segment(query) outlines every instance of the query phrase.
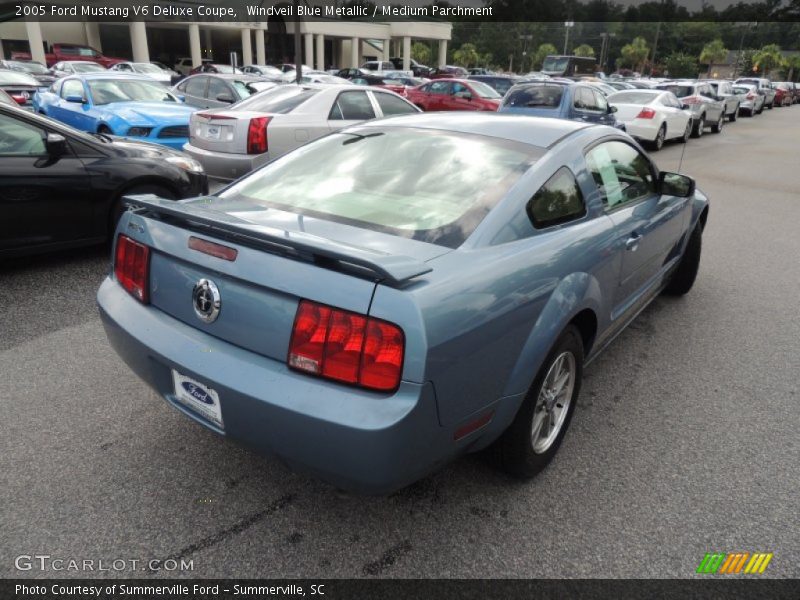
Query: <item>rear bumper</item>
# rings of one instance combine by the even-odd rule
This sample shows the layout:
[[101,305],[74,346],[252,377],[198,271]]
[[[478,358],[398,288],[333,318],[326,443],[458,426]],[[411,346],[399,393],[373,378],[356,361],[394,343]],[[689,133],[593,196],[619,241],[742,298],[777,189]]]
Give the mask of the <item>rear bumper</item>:
[[[101,285],[97,298],[100,313],[110,343],[131,369],[168,402],[187,416],[220,434],[254,447],[260,452],[278,455],[296,469],[310,473],[339,487],[363,493],[382,494],[401,488],[441,466],[463,450],[453,443],[452,431],[439,426],[436,400],[432,385],[403,382],[396,393],[386,396],[327,382],[290,371],[285,364],[245,350],[186,325],[152,307],[139,304],[109,277]],[[224,432],[175,400],[171,372],[172,368],[212,388],[219,393]]]
[[181,149],[202,164],[209,177],[230,181],[239,178],[269,161],[269,153],[257,155],[224,153],[206,150],[193,146],[190,142],[186,142]]
[[627,133],[635,138],[648,141],[654,141],[657,135],[659,128],[659,123],[651,119],[647,120],[639,119],[635,119],[630,121],[624,121],[625,129]]

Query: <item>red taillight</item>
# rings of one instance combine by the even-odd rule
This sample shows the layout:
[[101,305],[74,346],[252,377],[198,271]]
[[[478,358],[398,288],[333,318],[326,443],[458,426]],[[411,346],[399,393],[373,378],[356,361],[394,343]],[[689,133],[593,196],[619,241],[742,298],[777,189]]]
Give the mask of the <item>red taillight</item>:
[[267,130],[267,126],[271,119],[270,117],[256,117],[250,119],[248,130],[247,145],[247,150],[248,154],[261,154],[268,151]]
[[238,250],[223,245],[214,243],[197,237],[191,236],[188,242],[188,247],[194,250],[219,258],[230,261],[235,261],[238,254]]
[[684,98],[682,100],[684,104],[693,105],[699,104],[702,102],[701,101],[700,97],[696,96],[692,96]]
[[654,109],[649,108],[645,107],[639,113],[636,118],[645,119],[650,119],[654,118],[656,113]]
[[290,367],[314,375],[379,391],[392,391],[398,387],[401,376],[405,344],[403,331],[392,323],[308,301],[303,299],[298,306],[291,338],[287,362]]
[[755,99],[756,95],[752,92],[749,92],[746,96],[747,100],[751,100]]
[[17,95],[11,94],[12,99],[18,104],[20,105],[24,105],[28,103],[30,97],[26,97],[21,95]]
[[148,289],[150,248],[123,235],[119,235],[117,242],[115,256],[115,276],[124,289],[143,303],[148,303],[149,299]]

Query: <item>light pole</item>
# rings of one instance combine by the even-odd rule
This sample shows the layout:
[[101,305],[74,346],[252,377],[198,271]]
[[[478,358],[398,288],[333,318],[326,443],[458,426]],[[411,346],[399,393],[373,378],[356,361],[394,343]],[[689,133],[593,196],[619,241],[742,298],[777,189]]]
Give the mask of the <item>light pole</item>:
[[519,39],[524,41],[523,42],[522,58],[520,66],[520,72],[524,74],[524,62],[526,57],[527,51],[527,43],[534,37],[530,34],[522,34],[524,35],[519,35]]
[[574,27],[574,21],[564,21],[565,31],[565,36],[564,49],[563,54],[566,55],[568,50],[569,36],[570,28]]

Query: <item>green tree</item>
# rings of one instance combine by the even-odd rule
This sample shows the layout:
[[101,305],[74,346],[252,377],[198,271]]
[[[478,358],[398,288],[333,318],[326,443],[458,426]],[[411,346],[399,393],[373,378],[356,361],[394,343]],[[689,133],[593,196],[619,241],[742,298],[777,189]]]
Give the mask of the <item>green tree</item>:
[[431,52],[430,48],[427,44],[416,42],[412,45],[411,54],[412,58],[418,62],[424,65],[428,65],[431,58]]
[[454,52],[453,57],[456,64],[465,67],[469,67],[478,63],[481,58],[474,44],[470,43],[464,43],[459,49]]
[[776,44],[770,44],[763,47],[753,55],[753,61],[754,65],[758,70],[766,76],[770,70],[783,66],[783,58],[780,51],[780,47]]
[[674,78],[693,78],[698,76],[698,66],[696,58],[688,54],[681,52],[675,52],[668,56],[665,62],[665,66],[667,70],[669,77]]
[[622,47],[621,51],[621,57],[619,61],[619,66],[632,68],[637,71],[641,72],[649,55],[650,50],[645,39],[641,37],[635,37],[632,42]]
[[786,58],[784,62],[785,74],[786,80],[791,81],[796,81],[800,80],[800,55],[795,55]]
[[549,55],[554,55],[558,54],[558,51],[554,45],[549,43],[544,43],[540,45],[532,56],[532,64],[531,62],[532,69],[537,70],[542,68],[542,64],[545,58]]
[[707,74],[710,76],[713,64],[722,62],[727,57],[728,51],[721,39],[715,39],[704,46],[699,57],[699,62],[708,66]]
[[595,57],[595,52],[593,47],[587,44],[581,44],[573,50],[573,55],[581,57]]

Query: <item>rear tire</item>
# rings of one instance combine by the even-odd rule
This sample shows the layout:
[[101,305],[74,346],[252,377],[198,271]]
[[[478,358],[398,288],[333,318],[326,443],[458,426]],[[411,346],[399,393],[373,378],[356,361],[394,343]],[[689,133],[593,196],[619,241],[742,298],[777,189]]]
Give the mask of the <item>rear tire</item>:
[[693,128],[693,120],[689,119],[686,126],[684,133],[678,140],[681,143],[687,143],[691,136]]
[[565,435],[575,409],[581,386],[584,352],[582,338],[578,329],[570,324],[562,333],[543,363],[526,396],[513,422],[492,447],[494,458],[499,468],[513,476],[523,479],[530,479],[543,470],[556,453]]
[[158,184],[138,184],[126,189],[122,191],[114,202],[110,211],[108,237],[112,240],[119,220],[123,214],[127,209],[122,202],[122,197],[127,195],[146,194],[154,194],[163,198],[172,200],[176,199],[176,195],[166,187]]
[[774,100],[766,107],[770,110],[772,110],[774,107]]
[[690,291],[696,278],[698,272],[701,253],[702,239],[702,228],[700,223],[698,223],[690,236],[688,243],[680,262],[664,290],[665,294],[678,296],[684,295]]
[[662,124],[660,127],[654,140],[648,144],[652,151],[659,151],[663,146],[665,141],[666,131],[666,125]]

